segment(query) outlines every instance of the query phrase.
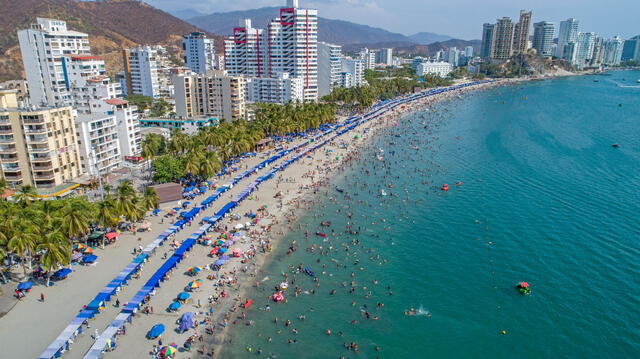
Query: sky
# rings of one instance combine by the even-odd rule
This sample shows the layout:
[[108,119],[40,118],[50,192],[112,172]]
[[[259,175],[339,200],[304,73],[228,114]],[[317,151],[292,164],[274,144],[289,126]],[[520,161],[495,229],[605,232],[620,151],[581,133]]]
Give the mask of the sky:
[[[640,0],[538,0],[532,1],[512,0],[299,0],[300,6],[318,9],[321,17],[351,21],[409,35],[419,32],[432,32],[463,39],[480,39],[482,24],[486,22],[494,22],[498,18],[507,16],[517,21],[520,9],[533,10],[533,22],[548,21],[556,23],[556,37],[559,21],[572,17],[580,21],[580,31],[596,33],[604,37],[611,37],[617,35],[627,38],[640,34]],[[166,11],[192,9],[205,13],[221,12],[252,9],[267,6],[280,6],[286,4],[286,0],[144,0],[152,5]]]

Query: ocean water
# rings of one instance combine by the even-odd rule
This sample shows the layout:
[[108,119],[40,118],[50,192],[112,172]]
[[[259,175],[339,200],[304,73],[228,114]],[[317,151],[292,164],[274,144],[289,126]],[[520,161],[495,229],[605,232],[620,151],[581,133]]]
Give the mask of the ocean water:
[[[624,71],[602,76],[586,76],[525,83],[472,94],[404,118],[397,127],[388,127],[343,174],[336,177],[318,204],[298,221],[302,229],[289,233],[260,278],[269,277],[249,294],[256,302],[246,317],[256,324],[239,321],[231,330],[231,342],[221,348],[225,358],[518,358],[640,358],[640,89],[636,85],[640,72]],[[295,281],[286,292],[287,304],[269,303],[267,299],[286,271]],[[513,287],[519,280],[531,283],[533,294],[522,297]],[[306,274],[294,274],[288,267],[300,265],[316,272],[318,283]],[[313,244],[333,249],[325,256],[308,251]],[[282,253],[294,239],[299,250],[290,255]],[[304,231],[328,233],[327,239],[313,235],[305,238]],[[419,309],[419,316],[404,315],[408,308]],[[358,343],[359,353],[344,347],[351,342]],[[296,297],[292,291],[297,285],[304,293]],[[331,227],[319,227],[322,220],[332,221]],[[445,182],[451,187],[447,193],[439,189]],[[344,233],[348,224],[358,235]],[[336,192],[334,185],[344,189],[344,193]]]

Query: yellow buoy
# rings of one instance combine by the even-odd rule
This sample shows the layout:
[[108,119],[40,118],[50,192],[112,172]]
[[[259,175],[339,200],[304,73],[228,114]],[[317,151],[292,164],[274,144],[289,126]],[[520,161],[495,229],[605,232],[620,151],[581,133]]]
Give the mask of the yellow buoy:
[[506,335],[507,334],[506,330],[502,330],[502,333],[501,331],[502,335]]

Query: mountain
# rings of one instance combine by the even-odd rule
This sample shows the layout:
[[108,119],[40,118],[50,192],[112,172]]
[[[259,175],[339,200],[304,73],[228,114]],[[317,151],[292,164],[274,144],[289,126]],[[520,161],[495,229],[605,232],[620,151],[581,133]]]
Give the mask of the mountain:
[[[135,0],[113,0],[91,1],[63,0],[20,0],[19,5],[13,0],[0,0],[0,57],[0,80],[24,78],[16,31],[29,28],[30,24],[35,23],[37,17],[46,17],[66,20],[70,29],[89,33],[92,51],[105,59],[108,72],[112,74],[121,70],[121,60],[120,49],[138,44],[161,44],[167,46],[171,54],[177,54],[181,36],[193,31],[203,31],[196,27],[145,3]],[[218,42],[223,39],[218,37]]]
[[[414,41],[402,34],[390,32],[386,30],[365,25],[356,24],[348,21],[328,19],[319,17],[318,21],[319,33],[319,41],[323,41],[341,45],[350,44],[362,44],[382,42],[395,42],[414,43]],[[239,20],[247,18],[252,20],[252,26],[256,28],[266,28],[269,22],[279,14],[279,7],[264,7],[257,9],[219,13],[214,13],[209,15],[196,17],[185,20],[188,22],[213,33],[224,35],[231,35],[233,28],[238,26]]]
[[207,15],[196,10],[190,9],[181,9],[183,10],[178,10],[168,11],[170,14],[182,20],[186,20],[192,18]]
[[414,42],[423,45],[427,45],[436,42],[444,41],[452,39],[450,36],[437,34],[428,32],[422,32],[407,36]]
[[463,49],[467,46],[473,46],[475,54],[479,53],[481,45],[481,40],[469,40],[452,39],[445,41],[432,43],[427,45],[417,45],[415,44],[407,46],[395,47],[395,53],[402,55],[417,55],[426,56],[433,55],[440,50],[445,50],[454,47],[459,49]]

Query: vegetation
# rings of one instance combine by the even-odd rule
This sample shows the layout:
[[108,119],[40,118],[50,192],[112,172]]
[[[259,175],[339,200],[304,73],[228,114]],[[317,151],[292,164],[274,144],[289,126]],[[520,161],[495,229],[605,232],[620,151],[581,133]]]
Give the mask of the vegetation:
[[456,68],[448,74],[448,78],[453,79],[461,79],[468,76],[469,74],[466,68],[464,67],[458,67]]
[[170,141],[166,141],[162,136],[154,135],[147,136],[142,146],[144,159],[152,159],[153,181],[157,183],[175,182],[186,176],[197,181],[205,180],[213,176],[222,169],[223,162],[241,154],[255,149],[258,141],[270,136],[280,136],[291,133],[300,132],[318,128],[320,125],[333,122],[335,118],[334,106],[330,104],[307,103],[299,104],[290,103],[285,105],[261,103],[255,105],[254,111],[255,117],[254,121],[239,120],[231,122],[222,121],[217,127],[203,127],[195,136],[189,136],[177,130],[173,132]]
[[141,95],[127,95],[127,100],[133,104],[138,107],[139,112],[142,112],[146,110],[150,110],[151,116],[156,117],[160,117],[165,115],[171,111],[173,107],[166,100],[162,99],[155,99],[155,101],[152,97]]
[[78,197],[46,201],[34,201],[35,192],[32,187],[24,186],[13,195],[14,201],[0,201],[0,216],[4,219],[0,225],[0,258],[11,256],[20,260],[24,276],[28,276],[38,265],[50,274],[61,266],[70,265],[73,241],[82,241],[95,228],[112,229],[124,219],[132,222],[141,220],[149,209],[158,208],[159,198],[154,189],[148,187],[141,197],[137,194],[130,181],[124,181],[112,192],[108,189],[104,200],[94,203],[88,201],[86,197]]

